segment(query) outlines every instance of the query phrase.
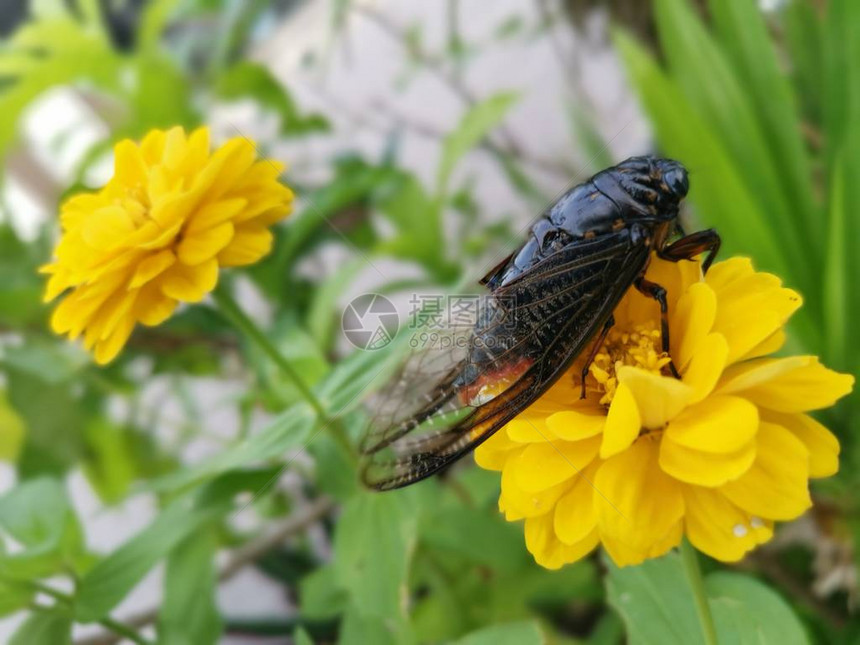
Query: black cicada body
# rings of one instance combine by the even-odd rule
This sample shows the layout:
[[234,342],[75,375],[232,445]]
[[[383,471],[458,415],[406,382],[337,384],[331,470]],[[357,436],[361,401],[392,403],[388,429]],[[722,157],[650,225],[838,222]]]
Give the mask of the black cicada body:
[[713,229],[683,236],[678,220],[680,203],[688,191],[688,173],[679,162],[651,157],[635,157],[603,171],[564,194],[535,222],[525,243],[480,281],[490,290],[477,321],[458,355],[453,354],[433,381],[418,369],[411,379],[407,373],[389,392],[389,400],[412,398],[416,403],[379,412],[363,444],[366,459],[363,475],[366,485],[381,490],[398,488],[430,476],[474,448],[540,397],[590,345],[595,351],[613,323],[612,312],[631,284],[660,303],[663,316],[663,349],[668,352],[669,342],[664,288],[643,279],[652,251],[669,260],[689,259],[708,250],[703,266],[706,270],[719,248],[719,238]]

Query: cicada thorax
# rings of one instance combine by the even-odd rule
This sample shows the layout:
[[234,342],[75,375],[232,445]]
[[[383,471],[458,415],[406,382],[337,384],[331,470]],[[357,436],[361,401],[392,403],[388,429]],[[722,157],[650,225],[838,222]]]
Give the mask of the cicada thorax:
[[666,227],[665,223],[677,219],[680,202],[686,194],[688,186],[686,171],[675,161],[637,156],[599,173],[587,181],[566,192],[540,216],[530,230],[528,239],[521,248],[483,280],[490,290],[508,284],[568,246],[590,240],[637,225],[637,233],[648,235],[650,231]]

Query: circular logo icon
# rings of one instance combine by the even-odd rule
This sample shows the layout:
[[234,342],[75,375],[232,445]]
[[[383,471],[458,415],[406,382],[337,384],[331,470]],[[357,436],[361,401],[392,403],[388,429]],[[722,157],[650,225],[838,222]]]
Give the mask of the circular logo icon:
[[392,302],[385,297],[379,294],[370,293],[361,295],[353,299],[345,308],[342,317],[342,331],[350,343],[359,349],[368,350],[375,350],[387,346],[397,333],[399,326],[399,316]]

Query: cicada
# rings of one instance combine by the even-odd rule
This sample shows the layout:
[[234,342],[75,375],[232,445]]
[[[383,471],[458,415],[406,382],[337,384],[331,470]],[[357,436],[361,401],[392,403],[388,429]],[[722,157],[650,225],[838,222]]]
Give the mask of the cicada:
[[[689,175],[683,164],[666,158],[634,157],[602,171],[566,192],[538,217],[524,243],[480,280],[487,292],[477,320],[457,352],[449,353],[433,379],[427,371],[406,369],[399,382],[389,388],[389,411],[383,403],[362,444],[364,482],[373,489],[388,490],[405,486],[431,476],[469,452],[533,403],[565,373],[576,359],[590,349],[582,371],[583,392],[589,364],[614,322],[612,312],[631,285],[659,303],[662,316],[662,349],[668,353],[670,343],[665,288],[644,278],[652,253],[669,261],[688,260],[706,252],[702,270],[706,271],[720,247],[720,238],[713,228],[685,236],[679,221],[679,208],[689,189]],[[414,362],[420,364],[428,359],[419,355]],[[675,377],[679,376],[670,362],[668,368]]]

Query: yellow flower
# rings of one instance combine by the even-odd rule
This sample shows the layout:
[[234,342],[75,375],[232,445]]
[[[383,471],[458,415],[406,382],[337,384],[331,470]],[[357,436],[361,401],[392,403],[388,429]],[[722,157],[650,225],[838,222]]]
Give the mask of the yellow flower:
[[615,311],[616,322],[590,368],[585,399],[580,400],[582,359],[535,403],[476,450],[477,464],[502,473],[499,506],[509,521],[524,519],[526,544],[538,563],[552,569],[581,558],[600,543],[620,567],[661,555],[679,543],[684,533],[700,551],[722,561],[738,561],[746,552],[771,538],[774,522],[794,519],[811,506],[807,479],[832,475],[838,470],[839,443],[833,434],[806,412],[827,407],[851,390],[855,378],[826,369],[814,356],[770,357],[785,342],[784,324],[801,303],[800,297],[772,275],[754,271],[748,259],[736,258],[714,265],[704,278],[698,262],[666,262],[654,257],[646,277],[668,289],[671,358],[682,377],[676,380],[668,371],[669,357],[662,354],[658,304],[631,288]]
[[255,146],[243,137],[234,138],[210,154],[209,131],[202,127],[187,136],[182,128],[151,131],[139,145],[126,139],[115,146],[114,176],[101,191],[71,196],[61,207],[62,235],[54,251],[55,260],[41,269],[50,276],[44,299],[49,302],[68,290],[50,319],[53,330],[74,339],[83,334],[85,346],[101,365],[110,362],[125,344],[137,322],[154,327],[170,317],[179,302],[198,302],[216,286],[220,267],[254,264],[270,251],[273,237],[269,227],[290,213],[293,196],[291,190],[277,181],[284,165],[270,160],[255,160]]

